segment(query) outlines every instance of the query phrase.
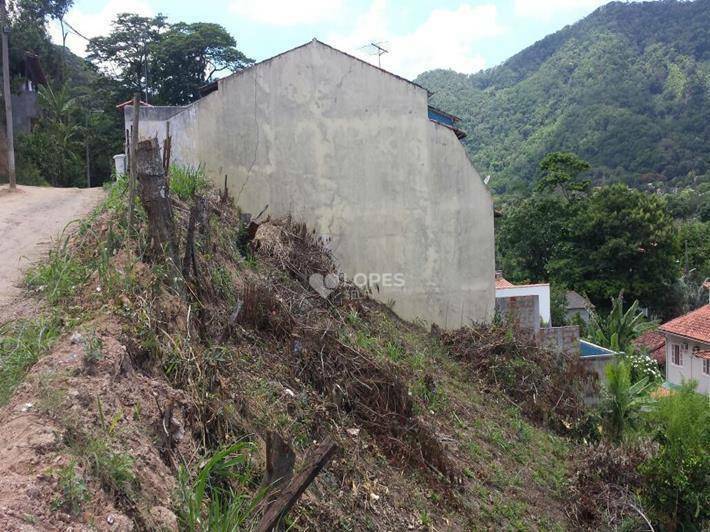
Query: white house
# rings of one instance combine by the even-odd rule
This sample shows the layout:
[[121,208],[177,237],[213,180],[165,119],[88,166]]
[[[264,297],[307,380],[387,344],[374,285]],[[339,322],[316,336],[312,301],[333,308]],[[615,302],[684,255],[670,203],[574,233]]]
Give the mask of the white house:
[[551,325],[550,285],[546,283],[532,284],[525,284],[515,285],[503,278],[500,272],[496,272],[495,285],[495,292],[497,309],[502,310],[509,306],[508,302],[523,298],[530,298],[530,295],[536,303],[537,311],[539,317],[539,323],[537,323],[537,329],[542,324]]
[[698,382],[696,390],[700,393],[710,395],[710,304],[670,321],[660,326],[659,330],[666,336],[666,380],[671,384],[679,385],[685,381],[694,380]]

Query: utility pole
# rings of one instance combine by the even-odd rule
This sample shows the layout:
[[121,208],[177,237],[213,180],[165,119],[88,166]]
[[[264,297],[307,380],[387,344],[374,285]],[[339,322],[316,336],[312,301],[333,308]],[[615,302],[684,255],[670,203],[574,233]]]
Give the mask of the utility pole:
[[2,43],[2,54],[3,96],[5,108],[6,124],[7,159],[8,171],[9,187],[11,191],[16,190],[16,179],[14,149],[14,139],[11,96],[10,85],[9,61],[8,35],[10,28],[6,9],[5,0],[0,0],[0,21],[2,33],[1,39]]

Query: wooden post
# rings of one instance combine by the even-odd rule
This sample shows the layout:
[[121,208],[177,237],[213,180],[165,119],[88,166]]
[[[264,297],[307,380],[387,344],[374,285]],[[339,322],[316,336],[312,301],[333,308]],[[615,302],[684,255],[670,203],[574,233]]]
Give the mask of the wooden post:
[[307,456],[300,473],[291,479],[288,485],[281,489],[279,495],[266,509],[257,527],[257,532],[270,532],[274,529],[293,506],[319,473],[327,464],[333,456],[338,447],[330,440],[326,440]]
[[129,173],[129,209],[128,228],[129,236],[132,230],[134,218],[134,206],[136,189],[137,171],[137,161],[136,153],[139,135],[138,133],[139,123],[140,97],[140,93],[136,92],[133,98],[133,110],[131,136],[129,147],[129,162],[130,166]]
[[12,191],[16,190],[16,174],[15,167],[14,138],[10,81],[8,35],[10,28],[6,9],[5,0],[0,0],[0,15],[2,50],[3,88],[3,95],[5,108],[8,175],[9,183],[9,189]]

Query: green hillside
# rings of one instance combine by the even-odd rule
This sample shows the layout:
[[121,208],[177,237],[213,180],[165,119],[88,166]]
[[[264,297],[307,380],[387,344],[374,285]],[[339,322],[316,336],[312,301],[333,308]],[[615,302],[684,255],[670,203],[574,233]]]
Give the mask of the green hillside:
[[416,81],[434,92],[432,103],[460,116],[469,135],[464,141],[474,163],[481,173],[493,175],[492,186],[499,192],[524,191],[535,177],[539,162],[546,152],[562,150],[575,152],[592,164],[596,182],[622,181],[632,185],[659,182],[680,186],[710,179],[710,0],[686,2],[663,0],[656,2],[630,3],[613,2],[598,9],[586,18],[543,39],[496,67],[473,75],[466,75],[447,70],[436,70],[421,74]]

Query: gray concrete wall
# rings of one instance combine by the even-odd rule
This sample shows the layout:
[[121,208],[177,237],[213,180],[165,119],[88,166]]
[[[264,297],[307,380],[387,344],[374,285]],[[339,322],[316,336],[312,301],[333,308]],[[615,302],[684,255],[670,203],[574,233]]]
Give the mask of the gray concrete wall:
[[[383,301],[395,300],[394,310],[405,319],[419,318],[448,327],[492,319],[494,304],[494,251],[492,199],[452,130],[428,120],[426,90],[315,41],[219,81],[219,89],[170,118],[173,162],[195,166],[203,163],[208,175],[220,184],[227,173],[230,189],[244,211],[256,213],[269,204],[268,213],[275,217],[290,214],[331,239],[333,251],[344,272],[351,278],[356,274],[403,274],[404,287],[382,286],[373,295]],[[141,136],[161,135],[160,120],[148,119],[152,110],[142,109]]]

